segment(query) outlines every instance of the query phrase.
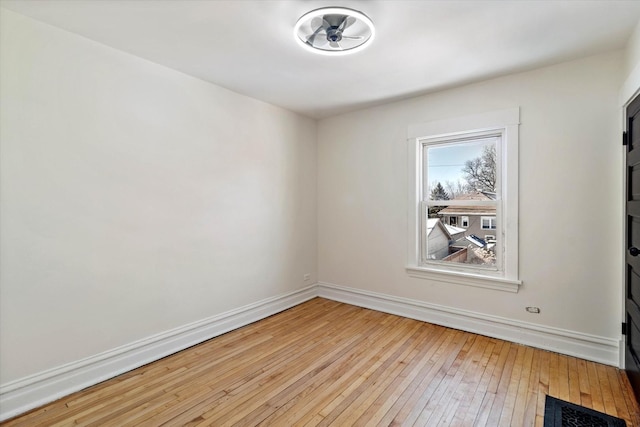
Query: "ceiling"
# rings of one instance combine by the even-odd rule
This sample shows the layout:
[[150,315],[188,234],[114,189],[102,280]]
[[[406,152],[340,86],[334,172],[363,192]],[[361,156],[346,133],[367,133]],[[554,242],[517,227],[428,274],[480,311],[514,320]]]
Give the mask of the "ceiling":
[[[1,0],[3,7],[232,90],[315,118],[320,118],[510,73],[529,69],[623,47],[640,19],[640,1],[468,1],[368,0],[364,1],[284,0],[127,0]],[[345,6],[361,11],[371,18],[376,27],[376,38],[368,48],[352,55],[333,57],[314,54],[301,48],[293,38],[293,25],[306,12],[323,6]]]

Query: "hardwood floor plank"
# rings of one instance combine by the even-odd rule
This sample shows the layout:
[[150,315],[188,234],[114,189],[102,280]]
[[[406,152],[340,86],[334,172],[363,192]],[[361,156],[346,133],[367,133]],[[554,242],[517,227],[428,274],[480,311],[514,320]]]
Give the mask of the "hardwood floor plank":
[[624,372],[612,367],[533,348],[323,299],[318,298],[210,340],[59,400],[1,424],[5,426],[205,426],[409,426],[543,426],[545,398],[547,394],[622,418],[631,426],[640,427],[640,411]]
[[601,412],[605,412],[605,409],[602,392],[600,386],[600,382],[598,378],[597,367],[596,363],[586,362],[589,381],[590,387],[590,394],[592,401],[592,409]]
[[580,383],[578,370],[577,359],[573,357],[568,357],[568,377],[569,397],[568,401],[577,404],[581,404]]
[[577,365],[579,385],[580,400],[580,404],[587,407],[591,407],[592,405],[591,391],[586,361],[581,359],[577,359]]
[[618,414],[615,403],[612,390],[611,390],[607,373],[607,368],[603,365],[597,365],[596,368],[600,385],[600,389],[602,393],[603,400],[606,413],[611,415],[618,416]]
[[524,425],[524,414],[527,402],[529,387],[529,381],[531,377],[531,370],[533,366],[533,356],[535,352],[533,348],[527,347],[525,351],[520,380],[516,391],[515,400],[513,407],[513,414],[510,421],[511,425],[515,424]]
[[558,387],[558,398],[566,401],[570,401],[571,397],[569,391],[569,376],[568,361],[569,357],[564,355],[559,355],[558,360],[558,371],[557,375]]
[[559,374],[559,361],[560,355],[556,353],[550,353],[549,370],[549,387],[548,391],[549,395],[553,397],[560,398],[560,389],[559,385],[560,381]]
[[538,390],[540,379],[541,368],[540,366],[543,352],[534,350],[531,366],[531,372],[529,378],[529,383],[527,387],[525,400],[524,404],[523,421],[522,425],[529,426],[533,426],[535,423],[537,408]]
[[539,378],[537,388],[536,420],[536,425],[538,425],[540,420],[544,418],[545,396],[549,394],[549,374],[551,353],[547,351],[540,351]]

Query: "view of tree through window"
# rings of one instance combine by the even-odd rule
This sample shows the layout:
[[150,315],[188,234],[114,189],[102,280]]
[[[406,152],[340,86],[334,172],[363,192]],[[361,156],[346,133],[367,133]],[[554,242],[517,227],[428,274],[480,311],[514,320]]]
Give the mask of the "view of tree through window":
[[494,267],[499,253],[497,234],[499,219],[497,213],[497,205],[499,198],[499,176],[497,152],[499,144],[499,136],[485,136],[476,138],[423,144],[423,182],[424,218],[423,259],[427,261],[438,261]]

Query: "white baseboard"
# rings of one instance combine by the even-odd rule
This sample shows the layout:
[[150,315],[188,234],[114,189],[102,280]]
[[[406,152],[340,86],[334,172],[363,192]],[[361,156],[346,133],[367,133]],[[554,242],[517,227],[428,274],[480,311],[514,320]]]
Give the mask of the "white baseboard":
[[515,320],[423,302],[415,300],[387,295],[320,282],[318,286],[318,296],[325,298],[379,311],[449,327],[556,352],[614,366],[619,366],[619,340],[597,336]]
[[317,296],[317,287],[313,285],[303,289],[267,299],[143,339],[118,348],[20,379],[0,386],[0,422],[83,389],[217,336],[280,312]]

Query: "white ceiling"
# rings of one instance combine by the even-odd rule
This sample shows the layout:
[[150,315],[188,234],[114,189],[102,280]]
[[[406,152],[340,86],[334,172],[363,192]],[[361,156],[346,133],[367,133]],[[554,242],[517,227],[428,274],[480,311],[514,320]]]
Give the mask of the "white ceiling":
[[[479,80],[623,47],[640,19],[640,1],[445,1],[369,0],[365,1],[283,0],[198,0],[1,0],[3,7],[238,92],[312,117],[319,118]],[[294,40],[292,30],[297,19],[306,12],[323,6],[345,6],[364,12],[376,25],[376,39],[368,48],[353,55],[334,57],[313,54],[301,48]]]

